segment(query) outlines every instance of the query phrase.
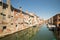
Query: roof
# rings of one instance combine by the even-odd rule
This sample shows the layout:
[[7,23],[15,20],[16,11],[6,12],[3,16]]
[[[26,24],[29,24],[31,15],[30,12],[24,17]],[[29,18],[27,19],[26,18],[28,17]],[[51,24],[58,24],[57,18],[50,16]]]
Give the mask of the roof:
[[[11,11],[16,10],[14,11],[20,12],[20,10],[16,8],[14,8],[11,4]],[[0,2],[1,6],[3,3],[3,8],[7,8],[9,6],[5,3]],[[22,11],[23,14],[28,15],[32,17],[33,17],[33,16],[27,13]]]
[[[3,4],[3,8],[9,7],[8,6],[8,5],[4,3]],[[0,2],[0,5],[2,5],[2,2]]]
[[53,17],[60,15],[60,13],[59,13],[54,16]]
[[[3,5],[3,8],[7,8],[9,6],[5,3],[0,2],[0,5]],[[20,12],[20,10],[16,8],[14,8],[11,4],[11,10],[13,11],[14,10],[18,12]]]
[[30,13],[23,12],[25,15],[29,15],[31,17],[35,17],[29,14]]

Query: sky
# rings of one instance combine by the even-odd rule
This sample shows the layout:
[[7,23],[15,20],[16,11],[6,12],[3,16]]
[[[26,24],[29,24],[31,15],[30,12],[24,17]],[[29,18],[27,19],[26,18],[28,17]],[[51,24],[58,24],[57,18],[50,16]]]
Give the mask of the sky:
[[[23,7],[22,8],[24,12],[27,10],[30,12],[33,12],[34,13],[41,18],[46,19],[48,19],[53,16],[60,12],[60,0],[11,0],[11,4],[14,5],[12,6],[19,9],[19,7]],[[5,3],[5,0],[4,1]]]

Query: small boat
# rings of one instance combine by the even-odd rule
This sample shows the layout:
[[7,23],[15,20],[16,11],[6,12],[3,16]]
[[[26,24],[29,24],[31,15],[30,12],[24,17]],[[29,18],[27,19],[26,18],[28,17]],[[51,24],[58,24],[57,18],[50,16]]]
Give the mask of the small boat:
[[57,27],[54,25],[53,25],[48,24],[47,27],[50,29],[48,30],[55,31],[53,30]]

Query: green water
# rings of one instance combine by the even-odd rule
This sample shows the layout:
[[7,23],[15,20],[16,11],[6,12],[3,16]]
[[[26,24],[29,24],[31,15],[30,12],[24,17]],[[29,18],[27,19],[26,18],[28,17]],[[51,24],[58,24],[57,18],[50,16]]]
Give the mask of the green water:
[[56,39],[52,31],[49,31],[49,30],[46,25],[43,25],[38,32],[31,40],[56,40]]
[[0,40],[56,40],[54,36],[53,32],[49,31],[47,27],[46,26],[46,25],[41,26],[43,27],[39,26],[41,27],[32,27],[21,31],[13,34],[11,35],[9,35],[3,38],[0,38]]

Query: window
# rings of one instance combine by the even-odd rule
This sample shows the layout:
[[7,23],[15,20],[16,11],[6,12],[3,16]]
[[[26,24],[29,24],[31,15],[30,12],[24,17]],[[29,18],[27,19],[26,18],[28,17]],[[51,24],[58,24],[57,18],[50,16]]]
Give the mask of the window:
[[60,23],[59,26],[60,28]]
[[60,19],[59,20],[60,22]]
[[6,29],[6,26],[3,26],[3,30]]
[[12,15],[11,17],[13,17]]
[[13,25],[13,23],[10,24]]
[[59,16],[60,18],[60,15]]
[[17,25],[16,26],[17,28]]
[[6,16],[6,14],[3,14],[3,16]]
[[4,13],[0,13],[2,16],[3,14]]
[[6,16],[6,14],[0,13],[1,15]]

